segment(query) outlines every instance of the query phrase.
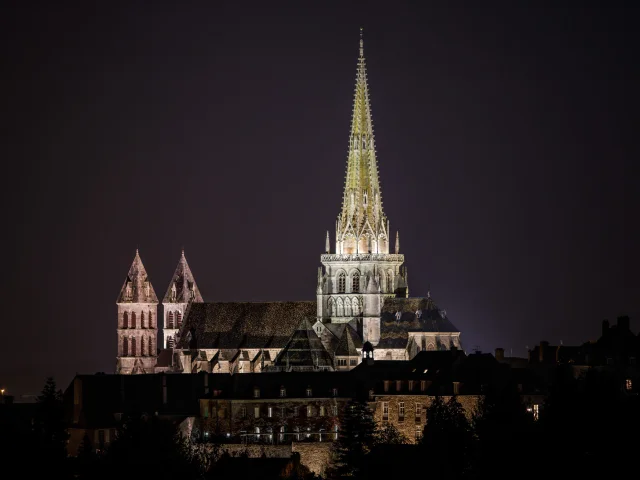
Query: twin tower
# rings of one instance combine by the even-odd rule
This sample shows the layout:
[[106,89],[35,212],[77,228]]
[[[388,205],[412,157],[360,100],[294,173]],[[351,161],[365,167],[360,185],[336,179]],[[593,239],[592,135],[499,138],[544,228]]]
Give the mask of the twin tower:
[[[317,321],[331,324],[351,322],[355,318],[360,319],[361,337],[375,346],[380,339],[381,310],[387,297],[408,297],[407,273],[403,255],[399,253],[399,236],[392,237],[389,220],[384,212],[377,162],[362,36],[361,30],[357,72],[345,183],[341,209],[335,225],[335,250],[331,253],[331,241],[327,230],[325,252],[321,257],[322,266],[318,270],[316,295],[317,307]],[[163,300],[163,319],[158,321],[158,299],[137,251],[117,301],[118,309],[117,335],[118,339],[117,371],[123,373],[152,372],[158,353],[158,332],[162,326],[160,349],[171,349],[184,320],[190,303],[203,301],[183,252]],[[390,252],[392,243],[394,252]]]

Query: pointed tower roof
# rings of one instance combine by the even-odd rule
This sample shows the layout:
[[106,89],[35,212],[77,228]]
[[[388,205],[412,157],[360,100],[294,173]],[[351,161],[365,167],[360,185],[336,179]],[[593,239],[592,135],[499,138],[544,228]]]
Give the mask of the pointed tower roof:
[[124,283],[118,296],[117,303],[158,303],[158,299],[149,279],[145,268],[142,262],[137,249],[135,256]]
[[163,303],[187,303],[191,301],[202,303],[203,299],[200,293],[192,273],[188,264],[183,249],[178,264],[163,300]]
[[338,219],[338,229],[341,237],[351,234],[358,238],[364,233],[381,234],[388,235],[386,218],[383,212],[381,190],[379,180],[367,79],[362,32],[360,28],[360,50],[358,62],[351,129],[349,141],[349,150],[342,209]]
[[320,339],[315,332],[310,321],[305,317],[291,336],[287,344],[279,353],[274,363],[277,366],[290,366],[294,367],[306,366],[333,367],[333,363],[330,355],[324,347]]

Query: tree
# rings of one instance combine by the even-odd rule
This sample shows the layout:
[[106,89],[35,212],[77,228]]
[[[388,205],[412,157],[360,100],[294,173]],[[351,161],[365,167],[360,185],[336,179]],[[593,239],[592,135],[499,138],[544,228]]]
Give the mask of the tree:
[[376,434],[375,443],[379,445],[390,445],[407,444],[408,440],[406,436],[397,430],[397,429],[393,424],[389,423],[385,423],[382,427],[376,430]]
[[135,416],[127,419],[119,429],[116,439],[111,442],[105,458],[105,467],[104,471],[106,478],[122,478],[129,479],[147,477],[158,479],[170,478],[195,479],[201,477],[206,467],[200,451],[183,435],[179,431],[176,425],[169,421],[155,417]]
[[442,397],[437,395],[426,411],[426,423],[420,443],[420,447],[427,456],[433,460],[430,468],[433,475],[445,475],[451,478],[462,478],[468,475],[471,469],[471,458],[474,438],[470,424],[466,417],[463,409],[455,396],[445,403]]
[[333,445],[333,461],[329,473],[330,477],[337,478],[358,476],[364,464],[366,456],[375,442],[376,425],[369,407],[363,400],[351,400],[345,408],[340,418],[340,427],[337,440]]
[[37,405],[33,425],[33,448],[37,453],[39,461],[28,466],[39,472],[43,471],[59,475],[68,475],[68,468],[66,442],[69,437],[64,420],[64,415],[62,399],[62,392],[57,389],[55,379],[48,377],[41,393],[37,398]]

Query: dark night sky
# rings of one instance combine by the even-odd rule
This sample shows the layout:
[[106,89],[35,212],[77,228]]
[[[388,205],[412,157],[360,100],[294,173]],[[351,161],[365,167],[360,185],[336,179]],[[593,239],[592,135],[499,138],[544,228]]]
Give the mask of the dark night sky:
[[639,109],[638,10],[557,7],[544,9],[541,2],[504,2],[480,9],[454,2],[387,2],[378,7],[372,2],[168,2],[121,2],[19,2],[2,8],[0,32],[3,60],[2,141],[5,257],[0,383],[13,394],[38,393],[49,374],[65,389],[75,373],[113,372],[115,365],[116,298],[138,246],[157,295],[163,297],[183,246],[200,289],[207,301],[315,300],[316,274],[327,228],[333,237],[343,186],[358,48],[358,28],[363,27],[383,197],[392,230],[399,229],[408,267],[411,295],[431,294],[461,331],[465,350],[503,348],[519,357],[541,340],[577,344],[598,337],[601,320],[628,313],[634,333],[640,326],[640,257],[638,113]]

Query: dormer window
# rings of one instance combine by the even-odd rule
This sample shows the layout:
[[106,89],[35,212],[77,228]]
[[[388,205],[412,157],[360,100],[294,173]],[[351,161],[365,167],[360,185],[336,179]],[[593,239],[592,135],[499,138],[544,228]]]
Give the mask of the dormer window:
[[399,391],[401,390],[401,383],[403,383],[399,380],[397,380],[396,383],[396,390]]
[[286,397],[286,390],[284,386],[281,386],[280,389],[280,397]]
[[333,397],[337,397],[338,395],[338,390],[337,388],[333,388],[332,391],[332,395]]
[[254,390],[254,398],[260,398],[260,389],[257,387],[255,387]]
[[408,387],[409,391],[413,391],[414,386],[414,382],[413,380],[409,380],[408,383]]
[[311,397],[312,395],[312,391],[311,387],[307,387],[306,391],[306,395],[307,397]]
[[389,383],[391,383],[387,380],[385,380],[384,383],[384,392],[388,392],[389,390]]
[[421,380],[420,383],[420,390],[424,392],[426,389],[426,382],[425,380]]

